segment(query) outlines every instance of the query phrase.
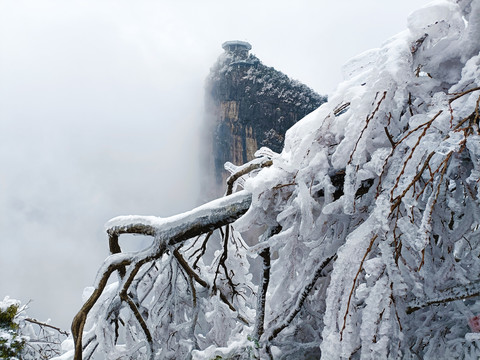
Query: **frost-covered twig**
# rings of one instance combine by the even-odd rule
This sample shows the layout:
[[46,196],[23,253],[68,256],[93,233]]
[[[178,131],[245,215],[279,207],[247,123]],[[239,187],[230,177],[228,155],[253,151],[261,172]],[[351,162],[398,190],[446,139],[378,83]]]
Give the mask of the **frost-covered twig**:
[[405,196],[409,190],[421,177],[429,165],[429,162],[435,153],[436,152],[431,152],[427,157],[423,164],[421,169],[419,170],[410,183],[403,191],[402,194],[401,194],[393,199],[392,200],[393,203],[391,207],[391,213],[400,205],[402,200]]
[[[152,339],[148,329],[133,301],[127,295],[129,287],[138,271],[143,264],[159,258],[164,252],[166,247],[181,243],[186,240],[198,235],[205,233],[229,223],[235,220],[248,210],[251,202],[251,194],[246,191],[242,191],[226,197],[218,199],[183,214],[167,218],[136,216],[117,217],[107,223],[107,229],[113,254],[108,263],[104,266],[93,293],[83,306],[72,322],[72,335],[75,342],[75,360],[82,360],[82,339],[84,326],[89,313],[102,294],[112,273],[119,271],[123,277],[127,275],[126,267],[131,265],[135,266],[129,271],[129,275],[119,295],[122,301],[126,301],[145,333],[150,344]],[[140,254],[119,254],[120,249],[118,245],[118,235],[131,233],[154,236],[156,240],[151,246]]]
[[306,283],[299,293],[294,306],[282,322],[266,333],[267,337],[267,341],[271,341],[284,329],[290,324],[302,308],[304,302],[311,291],[314,287],[317,281],[322,275],[324,270],[336,256],[336,255],[324,259],[315,270],[313,275],[309,282]]
[[353,280],[353,283],[350,291],[346,308],[343,320],[343,323],[342,328],[340,332],[340,339],[341,341],[343,337],[343,333],[346,327],[347,319],[348,314],[350,305],[354,290],[355,290],[357,280],[360,273],[362,271],[363,265],[368,255],[372,249],[374,243],[378,236],[378,233],[371,238],[371,239],[368,247],[364,254],[357,271]]
[[213,233],[213,231],[210,231],[210,232],[204,235],[204,239],[203,239],[201,247],[199,249],[195,250],[195,252],[190,255],[190,258],[194,256],[194,255],[198,253],[198,254],[192,266],[194,269],[197,268],[197,264],[198,262],[205,253],[206,251],[206,247],[209,240]]
[[57,331],[59,333],[63,335],[68,336],[69,334],[68,332],[61,329],[60,328],[44,322],[42,322],[32,318],[25,318],[24,320],[31,323],[38,325],[41,327],[47,327]]
[[131,264],[132,260],[130,259],[125,259],[121,261],[110,265],[104,271],[97,284],[97,286],[92,294],[82,307],[73,320],[71,329],[73,338],[75,343],[75,355],[74,360],[82,360],[82,349],[83,351],[82,341],[84,326],[87,319],[87,315],[100,297],[103,292],[112,273],[117,270],[122,269],[127,265]]
[[[257,296],[256,319],[254,329],[254,338],[258,341],[264,332],[264,324],[265,312],[266,298],[269,284],[270,280],[270,267],[271,269],[270,248],[266,247],[260,252],[260,256],[263,261],[263,270],[261,276],[260,284]],[[279,233],[281,229],[280,225],[275,227],[269,227],[262,237],[261,241],[264,242],[274,235]]]
[[455,301],[462,300],[478,296],[480,296],[480,282],[477,283],[469,284],[468,285],[456,286],[439,292],[435,298],[416,299],[408,304],[406,311],[407,314],[410,314],[416,311],[429,306],[433,305],[444,304]]
[[469,89],[465,91],[458,93],[450,94],[455,96],[449,99],[450,104],[451,103],[456,100],[463,96],[468,94],[472,92],[480,90],[480,87],[476,87]]
[[[421,134],[419,135],[415,144],[411,149],[409,154],[403,163],[401,171],[398,175],[394,185],[391,190],[391,195],[392,201],[396,201],[397,199],[401,199],[404,195],[394,198],[394,192],[403,176],[408,163],[412,158],[415,151],[420,143],[422,138],[426,135],[427,131],[430,127],[435,119],[437,119],[439,115],[444,111],[440,109],[434,117],[424,124],[422,124],[423,130]],[[405,136],[399,141],[403,141],[406,137]],[[412,132],[415,130],[417,129],[413,129]],[[424,163],[428,163],[427,161]]]
[[234,221],[247,211],[251,203],[251,194],[246,191],[241,191],[231,195],[217,199],[205,204],[185,213],[167,218],[162,218],[151,216],[123,216],[117,217],[109,221],[106,225],[108,234],[117,235],[132,233],[156,237],[165,241],[167,246],[175,245],[201,234],[207,233],[222,226],[230,223]]
[[[176,249],[173,253],[175,257],[179,263],[188,275],[204,288],[211,289],[212,287],[207,281],[203,279],[190,267],[188,263],[183,257],[180,252]],[[238,313],[236,308],[234,307],[223,292],[218,289],[214,290],[219,292],[219,296],[222,302],[224,302],[233,312]],[[248,321],[242,316],[238,314],[238,317],[243,323],[248,325]]]
[[226,182],[227,188],[225,195],[229,195],[233,193],[233,187],[236,181],[242,176],[252,172],[254,170],[271,166],[274,162],[270,159],[266,158],[258,158],[260,159],[255,159],[244,165],[240,167],[232,174],[228,178]]
[[226,262],[228,258],[228,243],[230,240],[230,234],[231,228],[228,224],[225,228],[225,231],[223,235],[223,239],[222,251],[218,259],[218,262],[213,282],[213,291],[215,292],[218,290],[217,285],[217,279],[220,272],[220,268],[222,268],[226,279],[232,293],[232,301],[234,296],[238,294],[236,287],[230,275],[227,267]]
[[347,164],[350,164],[357,149],[359,143],[370,122],[375,116],[379,109],[381,104],[385,100],[387,92],[385,91],[384,90],[383,95],[377,103],[377,105],[375,109],[366,117],[365,124],[358,137],[355,144],[352,152],[350,156],[349,160]]
[[204,280],[191,268],[187,262],[183,257],[178,250],[179,249],[175,249],[173,253],[173,254],[179,263],[189,276],[191,277],[198,283],[203,287],[207,288],[209,287],[208,283]]

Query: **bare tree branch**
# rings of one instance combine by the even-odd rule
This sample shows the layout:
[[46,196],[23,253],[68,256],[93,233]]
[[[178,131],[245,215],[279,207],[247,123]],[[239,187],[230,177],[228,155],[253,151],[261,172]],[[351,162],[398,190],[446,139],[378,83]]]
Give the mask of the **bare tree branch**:
[[[260,254],[260,256],[263,260],[263,269],[262,276],[257,297],[256,320],[254,330],[254,335],[256,340],[258,341],[264,332],[265,304],[266,306],[266,296],[268,289],[270,278],[270,269],[271,265],[270,252],[270,247],[265,247]],[[281,226],[277,226],[268,228],[263,237],[262,241],[266,241],[269,238],[281,231]]]
[[63,335],[68,336],[69,334],[68,332],[63,330],[59,328],[43,322],[41,322],[35,319],[31,318],[25,318],[25,321],[38,325],[42,327],[47,327],[55,330],[59,333]]
[[427,307],[431,305],[442,304],[459,300],[463,300],[471,297],[480,296],[480,283],[475,283],[466,285],[453,287],[442,291],[434,298],[416,299],[410,303],[406,310],[406,314],[410,314],[420,309]]
[[271,331],[268,334],[268,341],[272,341],[276,336],[292,322],[295,317],[300,311],[306,298],[314,287],[316,282],[322,275],[323,271],[330,263],[337,256],[335,255],[324,260],[316,269],[312,278],[304,287],[299,293],[295,306],[284,320]]
[[[135,265],[123,287],[120,298],[127,302],[141,326],[150,342],[151,336],[148,329],[135,306],[125,296],[132,281],[140,266],[147,262],[158,258],[163,254],[165,247],[181,243],[191,238],[211,231],[236,220],[247,211],[251,203],[251,194],[246,191],[242,191],[232,195],[215,200],[183,214],[167,218],[161,218],[149,216],[123,216],[115,218],[107,223],[107,232],[109,236],[109,244],[112,255],[103,267],[100,276],[97,280],[95,289],[90,297],[84,304],[72,323],[72,334],[75,344],[75,355],[74,360],[82,360],[82,339],[84,326],[89,312],[98,300],[103,292],[112,273],[118,271],[123,279],[126,274],[126,267],[131,264]],[[151,246],[140,254],[120,254],[121,249],[118,243],[119,235],[130,233],[153,236],[157,239]],[[223,301],[230,304],[224,295],[219,294]]]
[[255,161],[255,160],[248,163],[239,170],[233,174],[226,180],[227,188],[225,195],[229,195],[232,194],[233,190],[233,186],[236,180],[237,180],[242,176],[247,174],[254,170],[271,166],[274,162],[270,159],[262,159],[262,161],[258,162]]
[[193,237],[203,234],[227,224],[231,223],[237,219],[247,211],[251,203],[251,194],[245,190],[210,202],[185,213],[167,218],[163,218],[151,216],[123,216],[117,217],[109,221],[106,225],[109,236],[132,233],[149,236],[154,236],[159,239],[165,240],[167,245],[171,246],[182,242]]

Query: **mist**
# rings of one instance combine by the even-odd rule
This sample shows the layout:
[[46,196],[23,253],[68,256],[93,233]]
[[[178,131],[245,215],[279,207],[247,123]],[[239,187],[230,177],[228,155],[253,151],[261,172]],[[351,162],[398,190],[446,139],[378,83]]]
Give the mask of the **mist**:
[[195,1],[122,1],[0,0],[0,297],[8,295],[25,303],[31,300],[29,314],[41,320],[52,319],[52,323],[67,329],[76,311],[80,308],[83,288],[92,284],[98,267],[108,254],[108,244],[103,224],[114,216],[132,214],[166,216],[187,210],[197,205],[201,192],[200,185],[199,150],[203,116],[204,82],[210,68],[222,51],[221,42],[228,40],[247,40],[253,45],[252,51],[265,63],[305,83],[321,94],[329,94],[341,79],[340,67],[350,57],[380,44],[387,34],[393,35],[405,28],[405,17],[420,4],[413,0],[393,4],[375,0],[356,2],[299,1],[295,3],[269,0],[264,2]]

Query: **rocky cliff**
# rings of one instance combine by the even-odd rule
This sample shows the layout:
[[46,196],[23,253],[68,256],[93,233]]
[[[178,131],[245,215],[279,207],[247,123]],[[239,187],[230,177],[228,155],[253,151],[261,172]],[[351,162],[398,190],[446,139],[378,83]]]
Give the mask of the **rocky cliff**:
[[212,68],[206,84],[206,107],[212,158],[209,166],[214,171],[216,184],[219,188],[224,181],[227,174],[223,167],[225,162],[229,161],[235,164],[242,164],[252,159],[256,150],[263,146],[268,147],[277,153],[282,150],[285,132],[296,122],[326,101],[326,97],[318,94],[304,84],[292,79],[271,67],[266,66],[255,56],[249,53],[251,44],[240,41],[230,41],[223,44],[224,52]]

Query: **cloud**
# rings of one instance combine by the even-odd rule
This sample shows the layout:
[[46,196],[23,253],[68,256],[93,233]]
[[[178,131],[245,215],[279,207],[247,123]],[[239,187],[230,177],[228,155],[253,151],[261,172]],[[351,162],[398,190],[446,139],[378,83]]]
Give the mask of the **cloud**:
[[98,267],[107,254],[107,243],[102,224],[111,217],[125,214],[170,215],[193,207],[199,197],[199,134],[202,122],[204,80],[218,55],[223,41],[237,39],[251,41],[254,52],[266,63],[306,83],[322,93],[331,91],[340,78],[340,66],[348,57],[378,44],[377,38],[385,40],[385,31],[397,32],[402,29],[407,9],[417,5],[415,1],[387,5],[382,1],[352,2],[329,3],[303,0],[298,2],[258,1],[233,2],[227,1],[120,1],[0,0],[0,246],[0,268],[3,294],[26,301],[32,298],[31,312],[41,319],[49,318],[66,328],[75,311],[79,309],[83,287],[91,285]]

